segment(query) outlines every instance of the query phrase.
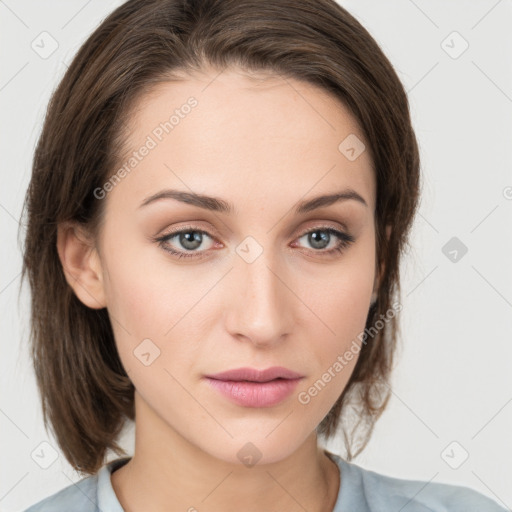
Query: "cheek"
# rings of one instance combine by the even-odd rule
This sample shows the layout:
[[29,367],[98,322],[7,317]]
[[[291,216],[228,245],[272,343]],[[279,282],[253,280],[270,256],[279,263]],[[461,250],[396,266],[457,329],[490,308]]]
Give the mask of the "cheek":
[[108,271],[105,286],[109,312],[126,330],[138,337],[152,337],[161,338],[167,334],[180,319],[184,317],[211,286],[212,279],[198,279],[191,266],[180,267],[167,260],[165,253],[157,245],[144,240],[142,236],[131,232],[127,225],[117,230],[125,234],[121,237],[106,237],[108,241],[105,245],[105,255]]
[[[368,297],[371,291],[364,279],[360,282],[355,279],[349,283],[344,279],[332,280],[330,286],[322,296],[317,298],[317,309],[319,316],[326,327],[319,326],[317,321],[312,320],[307,338],[308,347],[305,351],[310,357],[318,363],[313,380],[320,379],[325,382],[333,382],[327,386],[331,389],[323,394],[323,398],[335,400],[346,384],[359,355],[361,334],[364,330],[368,312]],[[341,369],[337,363],[340,357],[343,358]],[[330,377],[324,374],[330,371]],[[319,332],[323,333],[318,337]]]
[[303,290],[308,305],[325,326],[321,331],[326,333],[326,346],[331,349],[340,348],[340,344],[346,343],[364,329],[368,313],[375,276],[375,267],[374,248],[371,237],[367,240],[362,240],[358,247],[346,253],[346,258],[341,257],[340,264],[332,266],[332,271],[310,276]]
[[332,332],[332,339],[345,340],[355,335],[364,328],[369,308],[369,300],[372,290],[372,283],[369,277],[370,270],[351,268],[349,272],[345,273],[337,278],[333,276],[326,284],[324,293],[318,297],[318,311],[322,312],[324,320]]
[[315,276],[308,279],[309,291],[307,304],[316,315],[309,314],[307,322],[303,325],[308,333],[305,339],[304,353],[312,360],[316,362],[315,369],[307,383],[300,389],[306,394],[298,397],[300,403],[321,409],[321,414],[326,414],[344,389],[357,362],[369,309],[370,298],[373,290],[375,260],[373,256],[372,240],[369,236],[367,243],[362,244],[341,262],[329,275]]
[[[350,279],[341,278],[332,280],[323,295],[316,297],[317,311],[321,312],[320,317],[329,329],[319,326],[318,321],[311,321],[304,351],[312,371],[309,377],[298,390],[296,400],[303,409],[303,413],[314,419],[311,425],[312,429],[325,417],[345,388],[356,365],[361,347],[361,334],[364,330],[368,312],[368,298],[371,293],[371,288],[365,275],[358,279],[356,274],[351,274]],[[314,334],[320,327],[323,334],[319,336]]]
[[121,362],[130,379],[141,396],[159,410],[177,410],[187,398],[178,382],[184,381],[180,371],[194,368],[198,348],[194,341],[201,338],[195,328],[192,305],[200,299],[201,290],[191,290],[190,279],[186,283],[177,271],[172,275],[163,273],[161,268],[146,263],[143,258],[137,257],[134,250],[131,256],[124,255],[112,260],[110,267],[107,300],[116,345]]
[[144,363],[150,363],[152,376],[159,370],[164,379],[171,376],[161,373],[166,369],[173,373],[184,368],[194,369],[197,364],[200,350],[200,341],[205,338],[204,318],[215,316],[215,302],[211,302],[211,292],[219,277],[206,271],[200,277],[193,266],[178,266],[167,260],[165,254],[159,253],[152,244],[131,238],[126,230],[126,235],[116,240],[113,236],[105,246],[105,258],[108,271],[105,286],[109,313],[120,358],[125,369],[135,384],[148,378]]
[[[223,314],[240,305],[234,299],[240,284],[230,276],[220,279],[230,268],[203,265],[176,265],[153,245],[135,238],[126,225],[122,236],[106,237],[105,256],[107,260],[108,274],[105,284],[109,311],[121,362],[139,394],[150,407],[185,437],[221,458],[239,449],[240,439],[252,435],[264,453],[279,453],[290,450],[312,432],[329,411],[345,387],[357,361],[357,355],[339,362],[364,327],[373,283],[374,262],[370,240],[331,265],[302,263],[286,276],[285,281],[293,293],[283,293],[288,299],[277,305],[293,319],[287,326],[292,331],[288,348],[276,348],[276,355],[284,362],[294,362],[307,373],[308,377],[296,391],[290,403],[295,413],[269,438],[265,437],[286,415],[286,410],[277,418],[270,415],[248,415],[223,404],[197,381],[202,370],[217,366],[225,354],[214,347],[215,340],[228,340]],[[235,437],[231,442],[200,404],[208,404],[208,409],[224,419]],[[226,345],[225,350],[230,351],[233,347]]]

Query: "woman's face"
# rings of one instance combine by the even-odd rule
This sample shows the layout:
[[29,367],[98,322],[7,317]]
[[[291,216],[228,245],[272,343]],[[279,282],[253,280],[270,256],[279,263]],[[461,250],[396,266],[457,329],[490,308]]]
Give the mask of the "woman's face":
[[[240,463],[243,452],[253,450],[262,463],[277,461],[292,453],[310,436],[345,388],[358,357],[353,342],[364,329],[376,276],[374,208],[376,192],[371,157],[361,145],[364,137],[346,108],[322,89],[295,80],[272,78],[262,81],[251,80],[236,70],[227,70],[160,84],[139,102],[128,123],[127,153],[117,169],[128,165],[96,195],[106,202],[105,221],[98,241],[104,297],[111,319],[120,358],[137,391],[138,413],[162,432],[171,431],[210,455],[228,462]],[[243,367],[261,370],[277,366],[287,368],[302,377],[298,380],[260,384],[235,385],[209,379],[205,376]],[[309,203],[313,198],[345,193],[350,190],[361,197]],[[180,201],[176,193],[189,194]],[[196,194],[217,199],[194,198]],[[350,350],[354,358],[343,357]]]

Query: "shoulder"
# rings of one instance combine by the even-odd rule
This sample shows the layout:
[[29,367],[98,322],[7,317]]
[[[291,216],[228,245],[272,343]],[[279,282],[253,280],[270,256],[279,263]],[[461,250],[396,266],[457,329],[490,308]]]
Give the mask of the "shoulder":
[[83,512],[95,512],[98,510],[97,505],[97,475],[92,475],[84,478],[77,482],[70,485],[47,497],[25,510],[25,512],[62,512],[66,511]]
[[340,466],[341,478],[339,503],[345,507],[355,507],[358,511],[373,512],[385,510],[406,510],[410,512],[503,512],[507,511],[491,499],[467,487],[430,481],[411,480],[392,477],[365,469],[353,463],[349,463],[337,455],[331,453],[331,457]]

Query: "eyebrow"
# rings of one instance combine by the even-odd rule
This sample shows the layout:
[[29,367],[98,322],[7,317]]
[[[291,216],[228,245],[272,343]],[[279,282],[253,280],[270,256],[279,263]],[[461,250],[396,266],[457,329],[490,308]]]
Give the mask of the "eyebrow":
[[[234,206],[230,203],[222,199],[210,196],[195,193],[176,190],[166,189],[147,197],[138,208],[141,208],[154,202],[165,199],[171,199],[212,211],[221,213],[232,214],[235,212]],[[318,196],[308,200],[303,200],[296,205],[294,210],[295,214],[303,214],[320,208],[329,206],[340,201],[355,200],[368,207],[368,205],[364,198],[352,189],[348,188],[337,193]]]

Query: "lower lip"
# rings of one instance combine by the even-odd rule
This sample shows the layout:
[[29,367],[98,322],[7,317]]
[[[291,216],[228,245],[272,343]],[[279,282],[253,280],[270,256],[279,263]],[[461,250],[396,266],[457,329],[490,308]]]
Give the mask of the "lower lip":
[[258,408],[259,407],[270,407],[276,405],[286,399],[295,389],[300,379],[277,379],[267,382],[227,381],[214,379],[206,377],[206,379],[211,386],[232,401],[241,406]]

